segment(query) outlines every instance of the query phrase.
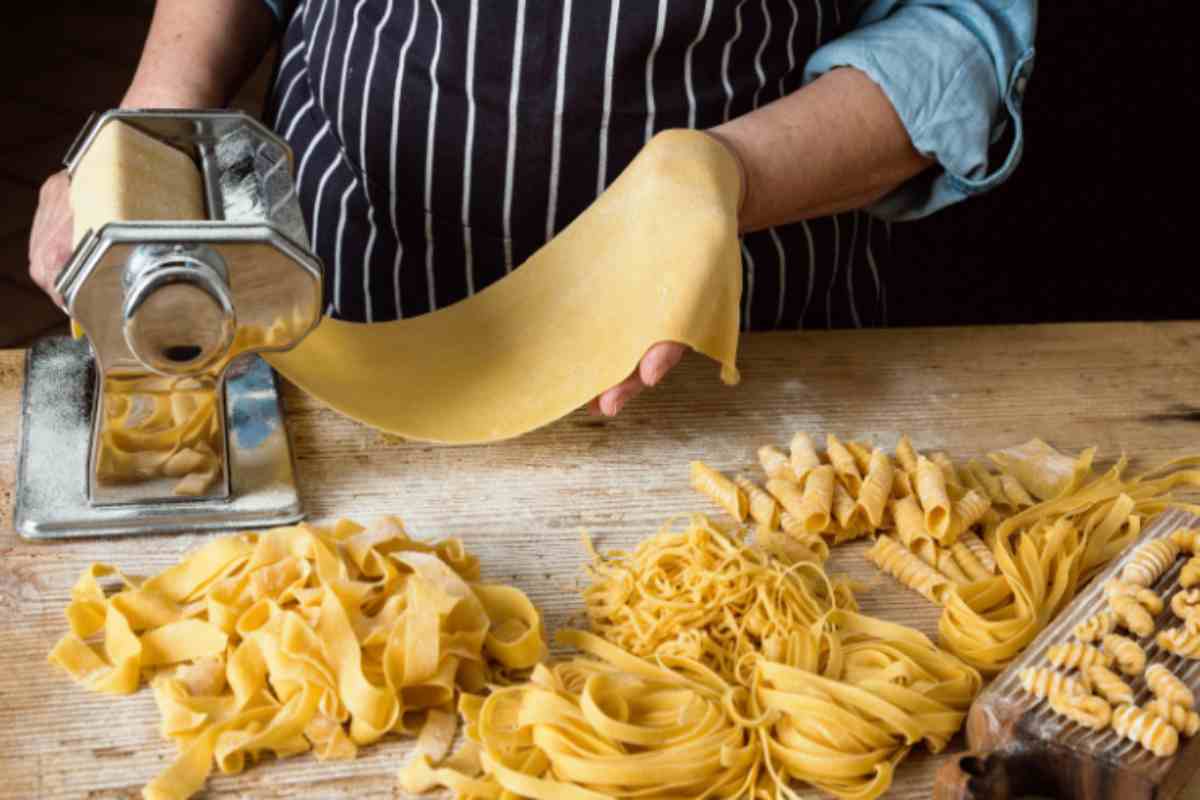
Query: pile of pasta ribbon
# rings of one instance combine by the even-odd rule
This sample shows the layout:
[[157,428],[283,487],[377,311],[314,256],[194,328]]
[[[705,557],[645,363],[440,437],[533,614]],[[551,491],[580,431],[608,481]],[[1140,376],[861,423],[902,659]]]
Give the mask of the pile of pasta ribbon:
[[1093,448],[1072,459],[1037,441],[992,456],[1006,466],[1041,502],[1004,519],[987,533],[1000,574],[961,586],[947,596],[938,629],[944,645],[987,675],[998,673],[1021,653],[1092,576],[1139,538],[1144,521],[1171,506],[1198,514],[1200,507],[1173,499],[1170,492],[1181,487],[1200,487],[1200,457],[1183,457],[1135,477],[1126,477],[1127,460],[1123,457],[1107,472],[1097,475],[1092,472]]
[[[132,693],[148,677],[161,715],[161,732],[178,744],[179,758],[143,789],[146,800],[183,799],[201,790],[215,763],[223,773],[235,773],[267,752],[283,757],[312,750],[319,759],[354,757],[358,748],[393,732],[421,734],[420,747],[440,758],[454,735],[456,698],[460,690],[478,691],[540,661],[545,653],[539,613],[520,590],[478,582],[479,564],[455,538],[429,546],[409,538],[397,520],[386,518],[366,529],[345,519],[329,527],[301,525],[213,539],[161,573],[142,581],[103,563],[90,566],[75,585],[67,612],[71,630],[54,648],[49,658],[89,689],[116,694]],[[117,591],[106,592],[101,579],[116,579]]]
[[582,654],[536,667],[529,681],[497,689],[487,696],[463,694],[458,706],[467,723],[465,745],[445,764],[420,754],[401,770],[401,786],[412,793],[448,786],[460,797],[596,800],[603,798],[795,797],[794,781],[804,781],[842,798],[875,798],[887,790],[897,763],[920,741],[936,752],[955,734],[981,684],[980,674],[914,630],[858,614],[848,583],[832,580],[811,560],[788,567],[697,514],[681,530],[669,526],[631,552],[597,555],[585,596],[592,632],[565,630],[556,639]]

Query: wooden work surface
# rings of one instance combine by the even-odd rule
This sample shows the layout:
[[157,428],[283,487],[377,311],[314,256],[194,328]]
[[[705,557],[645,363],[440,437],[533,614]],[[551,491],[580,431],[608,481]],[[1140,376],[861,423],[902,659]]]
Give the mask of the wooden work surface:
[[[1200,323],[1154,323],[748,335],[741,347],[742,385],[721,386],[715,365],[695,355],[615,420],[593,419],[580,412],[514,442],[453,448],[398,441],[345,419],[292,389],[285,392],[304,499],[311,518],[398,514],[419,537],[461,536],[482,559],[485,579],[512,582],[534,598],[552,632],[581,609],[575,590],[583,560],[578,530],[588,528],[604,547],[631,546],[674,513],[714,509],[687,488],[687,461],[700,457],[721,470],[755,470],[754,450],[764,442],[785,445],[795,430],[874,440],[888,448],[906,431],[919,448],[946,450],[956,461],[1039,436],[1069,452],[1097,444],[1104,465],[1124,450],[1142,465],[1200,449]],[[130,798],[174,757],[174,745],[161,739],[149,690],[122,698],[88,693],[47,665],[46,654],[65,629],[64,608],[77,575],[91,561],[106,561],[139,575],[164,569],[203,537],[187,536],[29,543],[11,530],[23,353],[0,352],[0,656],[0,798]],[[406,742],[391,739],[364,749],[355,762],[318,763],[309,756],[261,764],[238,776],[211,779],[206,797],[390,798],[398,795],[393,776],[408,751]],[[884,578],[860,598],[866,611],[936,635],[936,609]],[[891,797],[928,798],[939,759],[917,751],[899,768]],[[866,580],[877,576],[857,544],[838,548],[831,564]]]

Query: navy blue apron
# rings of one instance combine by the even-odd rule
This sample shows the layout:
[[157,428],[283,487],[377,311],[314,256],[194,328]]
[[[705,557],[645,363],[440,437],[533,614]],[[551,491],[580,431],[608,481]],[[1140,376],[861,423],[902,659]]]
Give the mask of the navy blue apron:
[[[327,266],[327,312],[345,320],[369,322],[409,317],[454,303],[507,274],[588,206],[656,131],[676,127],[707,128],[798,89],[804,64],[814,49],[847,29],[849,0],[303,0],[288,21],[268,117],[295,150],[300,197],[316,251]],[[886,325],[886,299],[882,273],[890,245],[890,229],[865,214],[854,212],[780,227],[744,236],[744,329]]]

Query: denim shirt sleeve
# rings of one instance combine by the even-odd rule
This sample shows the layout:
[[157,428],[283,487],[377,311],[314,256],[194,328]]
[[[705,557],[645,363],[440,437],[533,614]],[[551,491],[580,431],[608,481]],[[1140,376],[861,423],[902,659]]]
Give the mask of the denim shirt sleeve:
[[[916,219],[1002,183],[1012,173],[1022,155],[1025,140],[1020,106],[1033,65],[1037,0],[863,0],[855,29],[819,48],[805,64],[805,83],[836,67],[847,66],[861,70],[883,89],[897,112],[917,150],[938,162],[867,209],[876,216],[890,220]],[[1002,138],[1008,125],[1012,126],[1011,146],[992,161],[988,150]]]
[[292,0],[262,0],[281,24],[285,18],[285,13],[292,4]]

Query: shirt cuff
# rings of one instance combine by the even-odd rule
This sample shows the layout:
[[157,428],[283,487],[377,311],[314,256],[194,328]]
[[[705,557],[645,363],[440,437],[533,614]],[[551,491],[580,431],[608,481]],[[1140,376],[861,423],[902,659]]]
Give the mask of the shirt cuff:
[[[805,83],[836,67],[852,67],[865,73],[887,94],[918,152],[938,162],[867,209],[882,219],[898,221],[923,217],[962,199],[989,190],[1008,178],[1021,158],[1025,141],[1020,105],[1033,67],[1032,24],[1025,37],[1005,28],[1003,19],[962,19],[941,7],[902,5],[880,19],[863,25],[817,50],[805,66]],[[989,152],[1011,125],[1011,137],[1006,150],[991,160]],[[975,6],[983,4],[948,3],[952,6]]]

